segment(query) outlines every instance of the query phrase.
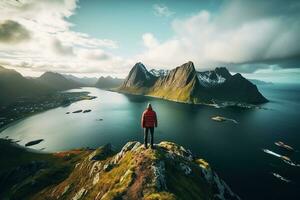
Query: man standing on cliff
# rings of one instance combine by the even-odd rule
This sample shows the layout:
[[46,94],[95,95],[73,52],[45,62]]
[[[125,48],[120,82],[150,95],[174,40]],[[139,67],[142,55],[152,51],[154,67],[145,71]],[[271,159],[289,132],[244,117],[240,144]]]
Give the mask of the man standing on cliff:
[[150,145],[152,150],[154,148],[153,144],[154,136],[154,127],[157,127],[157,118],[156,113],[152,108],[151,104],[149,102],[147,108],[143,113],[142,115],[141,122],[142,128],[144,128],[144,142],[145,148],[147,148],[148,140],[149,131],[150,131],[151,137],[151,141]]

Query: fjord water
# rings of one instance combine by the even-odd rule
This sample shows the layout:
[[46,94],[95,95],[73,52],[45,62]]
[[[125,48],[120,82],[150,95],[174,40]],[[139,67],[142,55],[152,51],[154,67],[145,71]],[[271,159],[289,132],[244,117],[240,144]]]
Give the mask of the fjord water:
[[[262,149],[266,148],[281,154],[290,156],[295,162],[300,162],[300,152],[289,154],[273,144],[280,140],[300,150],[300,128],[299,124],[300,114],[300,85],[266,85],[259,88],[262,93],[271,101],[263,105],[264,109],[216,108],[205,106],[183,104],[146,97],[125,95],[95,88],[83,88],[70,91],[88,91],[97,98],[93,100],[86,100],[74,103],[69,106],[56,108],[27,118],[9,127],[1,133],[1,137],[8,136],[13,139],[19,140],[22,145],[30,141],[38,139],[45,139],[41,143],[32,147],[36,149],[45,148],[45,151],[59,151],[82,147],[90,147],[95,148],[110,142],[117,149],[121,148],[127,141],[134,140],[142,141],[143,137],[142,130],[140,126],[140,116],[148,102],[151,102],[158,115],[158,127],[155,133],[155,142],[166,140],[175,142],[189,149],[198,156],[207,160],[215,170],[242,199],[299,199],[300,168],[290,166],[277,158],[263,152]],[[219,115],[237,120],[238,124],[230,122],[215,122],[210,119],[214,115]],[[286,183],[274,177],[271,172],[277,173],[291,180],[291,183]],[[92,109],[90,113],[76,113],[64,114],[81,109]]]

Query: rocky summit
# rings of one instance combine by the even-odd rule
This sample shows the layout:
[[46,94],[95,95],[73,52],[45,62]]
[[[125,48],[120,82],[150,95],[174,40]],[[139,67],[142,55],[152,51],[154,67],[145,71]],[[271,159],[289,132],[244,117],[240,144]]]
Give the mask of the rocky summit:
[[151,87],[155,82],[157,78],[156,76],[149,72],[143,64],[139,62],[134,65],[126,79],[124,81],[122,85],[124,88],[128,88],[132,87],[134,89]]
[[[0,193],[4,199],[68,199],[77,200],[90,199],[101,200],[124,199],[132,200],[139,199],[166,199],[184,199],[188,200],[193,199],[240,199],[217,174],[205,160],[196,157],[188,150],[183,147],[171,142],[162,142],[156,145],[154,149],[145,149],[143,145],[139,142],[128,142],[117,154],[110,144],[101,147],[95,150],[87,149],[56,153],[46,156],[47,154],[38,155],[40,157],[28,156],[32,159],[38,159],[22,165],[11,167],[5,171],[2,170],[0,174],[3,179],[1,186],[5,185],[4,189],[6,193]],[[26,152],[32,154],[37,154],[39,153]],[[22,177],[17,176],[22,173]]]
[[122,85],[119,87],[118,91],[126,93],[151,96],[179,102],[199,104],[203,103],[206,104],[211,104],[217,101],[226,102],[246,103],[251,104],[258,104],[267,102],[267,100],[258,90],[256,86],[246,79],[239,73],[232,75],[230,73],[224,66],[211,71],[200,72],[196,71],[193,62],[190,61],[169,71],[159,70],[152,70],[148,71],[142,63],[137,63],[132,69]]

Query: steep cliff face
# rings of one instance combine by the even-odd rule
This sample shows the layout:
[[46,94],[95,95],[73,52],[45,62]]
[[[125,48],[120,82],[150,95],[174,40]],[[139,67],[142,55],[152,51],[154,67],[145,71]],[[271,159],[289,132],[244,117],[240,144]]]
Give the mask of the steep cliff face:
[[256,104],[263,103],[268,101],[258,90],[257,86],[252,83],[242,76],[241,74],[237,73],[226,80],[224,84],[219,88],[215,92],[215,94],[219,94],[219,98],[220,100],[224,100],[228,99],[228,93],[234,91],[234,95],[231,96],[230,100],[235,101],[244,102],[248,102]]
[[200,84],[204,87],[199,92],[199,96],[203,97],[208,100],[227,101],[242,102],[256,104],[267,102],[267,99],[260,93],[255,85],[238,73],[231,76],[230,72],[224,67],[220,68],[216,68],[215,70],[211,71],[202,72],[198,72],[198,77]]
[[121,86],[120,88],[124,91],[126,91],[134,93],[138,93],[143,94],[141,93],[146,93],[150,87],[152,87],[157,79],[157,77],[156,77],[148,71],[142,63],[136,63],[133,67],[129,73],[129,75],[125,78],[124,82]]
[[85,149],[56,153],[52,155],[48,154],[43,154],[23,152],[22,155],[30,155],[30,162],[26,163],[21,162],[20,166],[16,166],[17,162],[13,162],[15,166],[9,166],[9,170],[0,170],[0,177],[5,177],[1,183],[1,189],[5,188],[5,193],[0,193],[2,198],[17,199],[46,199],[101,200],[126,199],[135,200],[146,199],[150,200],[159,199],[169,200],[178,199],[188,200],[193,199],[240,199],[216,173],[205,160],[197,158],[188,150],[183,147],[171,142],[162,142],[157,145],[155,149],[145,149],[143,145],[138,142],[128,142],[121,150],[120,152],[116,153],[109,144],[94,150]]
[[171,100],[183,102],[195,102],[196,98],[197,91],[200,87],[195,68],[192,62],[188,62],[172,70],[165,76],[160,76],[154,85],[149,92],[150,96],[158,97]]
[[119,89],[119,91],[137,94],[141,94],[176,101],[188,103],[213,103],[216,101],[227,101],[241,103],[257,104],[267,102],[267,100],[258,90],[256,86],[239,74],[231,75],[229,71],[224,67],[217,68],[214,70],[202,72],[196,72],[193,62],[188,62],[170,71],[154,70],[150,70],[151,74],[141,63],[137,63],[130,72],[124,84]]

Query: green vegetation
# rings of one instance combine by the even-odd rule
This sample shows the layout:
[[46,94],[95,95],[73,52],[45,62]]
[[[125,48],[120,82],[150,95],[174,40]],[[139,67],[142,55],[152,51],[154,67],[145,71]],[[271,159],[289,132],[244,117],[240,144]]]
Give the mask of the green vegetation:
[[86,150],[78,150],[77,153],[69,153],[65,152],[65,155],[42,153],[24,148],[8,140],[0,139],[0,159],[1,163],[0,168],[0,199],[26,199],[30,198],[35,194],[47,186],[56,184],[65,179],[70,173],[76,161],[80,160],[81,156],[85,155]]
[[[6,140],[0,140],[1,144],[1,163],[6,163],[1,168],[0,172],[1,182],[1,198],[18,199],[61,199],[65,200],[74,199],[74,200],[93,199],[111,200],[122,199],[168,200],[181,199],[185,200],[196,199],[214,199],[217,194],[220,198],[229,199],[239,199],[236,195],[232,193],[216,175],[212,171],[207,162],[202,159],[193,158],[192,154],[187,150],[180,146],[170,142],[162,142],[156,146],[155,150],[149,149],[145,149],[143,145],[138,142],[128,142],[118,154],[112,150],[110,145],[106,145],[95,150],[87,149],[80,149],[63,152],[48,154],[30,151]],[[7,157],[7,153],[13,156]]]
[[192,92],[195,83],[193,82],[191,82],[189,83],[183,87],[179,88],[169,87],[163,87],[153,88],[147,95],[154,97],[156,97],[170,100],[182,102],[193,102],[193,97],[191,94],[191,90]]
[[143,199],[147,200],[173,200],[178,199],[174,194],[167,192],[157,192],[159,193],[154,193],[150,194]]
[[239,103],[256,104],[264,103],[268,101],[258,90],[256,86],[239,74],[231,75],[225,67],[217,68],[213,71],[197,72],[192,62],[188,62],[171,70],[167,73],[158,77],[151,74],[142,63],[136,63],[123,83],[116,91],[138,95],[144,95],[179,102],[196,104],[215,105],[216,100],[222,103],[232,102],[235,106],[240,106]]

